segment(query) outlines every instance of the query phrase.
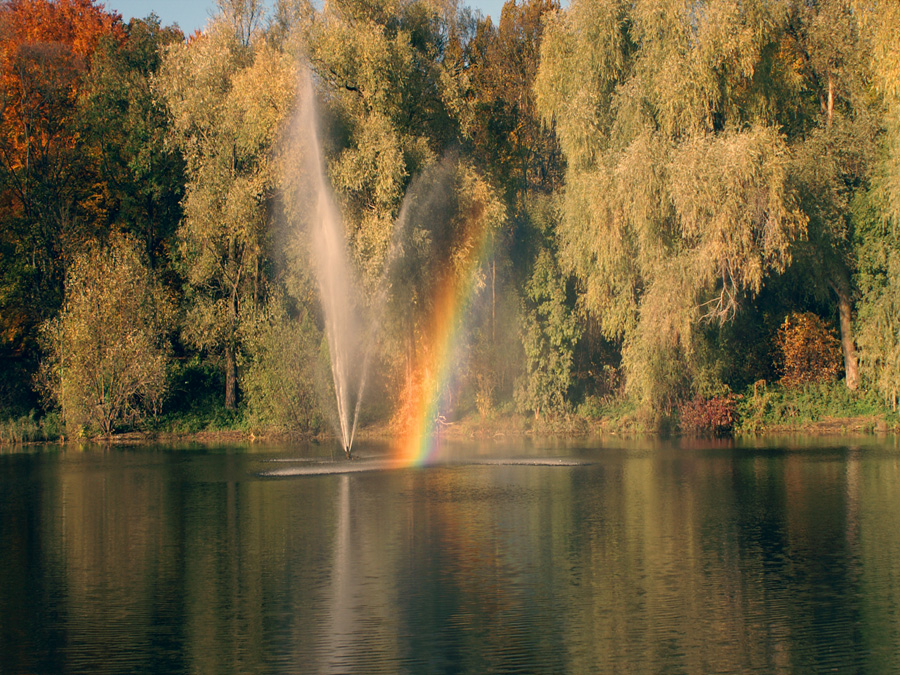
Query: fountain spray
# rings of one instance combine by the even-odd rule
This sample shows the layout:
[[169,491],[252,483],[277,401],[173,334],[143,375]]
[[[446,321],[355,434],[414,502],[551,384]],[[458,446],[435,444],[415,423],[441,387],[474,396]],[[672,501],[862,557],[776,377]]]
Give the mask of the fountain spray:
[[[298,210],[307,214],[314,270],[324,317],[331,364],[337,415],[336,428],[344,453],[352,460],[352,448],[369,359],[362,348],[360,310],[341,214],[326,177],[323,153],[319,138],[312,76],[306,68],[301,79],[299,102],[294,141],[299,144],[301,186],[299,190]],[[363,369],[354,369],[361,361]]]

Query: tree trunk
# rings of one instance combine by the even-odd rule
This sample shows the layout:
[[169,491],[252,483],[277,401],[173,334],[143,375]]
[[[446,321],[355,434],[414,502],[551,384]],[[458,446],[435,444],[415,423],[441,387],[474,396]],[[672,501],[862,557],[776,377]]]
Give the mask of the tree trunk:
[[496,280],[496,257],[492,255],[491,266],[491,335],[492,345],[496,345],[496,294],[495,290]]
[[234,347],[228,346],[225,349],[225,406],[227,410],[234,410],[236,406],[236,384],[235,361]]
[[832,282],[832,286],[838,298],[841,342],[845,368],[845,383],[848,389],[855,391],[859,383],[858,360],[853,338],[851,320],[852,309],[850,295],[849,283],[842,275]]
[[[225,374],[226,378],[225,385],[225,406],[227,410],[234,410],[236,406],[236,382],[235,345],[229,342],[225,348]],[[231,285],[231,292],[229,305],[230,337],[235,340],[238,329],[238,288],[241,277],[241,267],[239,264],[234,282]],[[232,252],[232,261],[235,257]]]

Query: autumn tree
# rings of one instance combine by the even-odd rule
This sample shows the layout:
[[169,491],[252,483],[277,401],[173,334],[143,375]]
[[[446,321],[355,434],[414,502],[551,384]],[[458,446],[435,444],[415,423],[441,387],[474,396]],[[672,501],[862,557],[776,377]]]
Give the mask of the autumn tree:
[[[399,3],[383,0],[373,3],[344,0],[325,4],[303,27],[303,40],[311,69],[316,73],[325,121],[327,172],[340,201],[351,256],[370,304],[375,304],[388,275],[392,275],[397,287],[407,289],[407,294],[393,293],[407,304],[391,304],[380,320],[383,341],[395,372],[409,372],[416,361],[417,333],[421,331],[428,293],[418,282],[433,260],[424,267],[401,263],[392,270],[390,260],[395,231],[409,183],[438,165],[447,146],[457,137],[453,120],[444,103],[441,65],[449,19],[437,2]],[[401,238],[407,261],[420,259],[424,251],[435,251],[431,244],[436,223],[413,219]],[[396,279],[400,270],[410,271],[409,278]],[[417,194],[419,200],[430,201],[432,194]],[[451,184],[443,184],[431,189],[452,190]]]
[[[455,214],[465,200],[464,185],[482,184],[489,205],[499,197],[510,205],[489,232],[487,268],[478,269],[479,300],[471,309],[477,317],[471,327],[472,350],[468,364],[462,364],[483,403],[501,386],[511,397],[515,372],[521,369],[522,346],[518,335],[520,288],[524,285],[543,238],[538,235],[529,243],[534,227],[525,204],[528,190],[546,195],[558,184],[559,168],[556,142],[535,113],[532,90],[543,16],[556,5],[548,2],[507,3],[498,30],[489,22],[447,3],[363,3],[347,0],[326,5],[308,24],[305,35],[310,62],[318,77],[332,135],[326,134],[330,177],[342,201],[350,246],[369,295],[377,297],[379,284],[391,287],[391,300],[382,318],[387,327],[384,339],[395,377],[406,377],[404,387],[417,386],[409,380],[429,349],[427,334],[438,288],[455,246],[462,244]],[[522,271],[514,272],[512,247],[521,248]],[[476,181],[459,181],[455,158]]]
[[117,16],[86,0],[8,0],[0,3],[0,372],[0,408],[25,406],[23,412],[36,403],[31,383],[38,356],[35,339],[40,322],[60,309],[66,265],[96,228],[90,197],[95,166],[77,149],[78,137],[75,119],[80,88],[98,40],[105,35],[117,36],[120,26]]
[[55,311],[61,302],[64,267],[96,227],[90,196],[92,165],[77,149],[76,111],[79,92],[97,43],[104,36],[121,37],[120,18],[88,0],[6,0],[0,4],[0,202],[0,333],[4,346],[18,351],[39,321]]
[[460,120],[462,135],[469,140],[475,159],[483,169],[491,174],[497,184],[503,187],[510,202],[524,201],[527,190],[549,191],[558,187],[561,181],[558,143],[552,131],[543,124],[536,109],[533,88],[539,62],[539,53],[545,17],[560,6],[555,0],[508,0],[503,6],[497,28],[489,18],[478,20],[472,37],[458,49],[455,61],[446,63],[444,67],[455,80],[448,93]]
[[239,330],[242,312],[252,311],[263,290],[263,270],[270,203],[277,181],[273,149],[293,101],[296,76],[294,59],[265,41],[249,17],[233,13],[235,3],[223,3],[221,13],[205,33],[184,44],[172,44],[167,51],[158,78],[159,91],[167,102],[172,119],[172,137],[185,159],[187,180],[183,202],[184,218],[178,233],[180,261],[190,289],[183,335],[190,344],[220,356],[225,375],[225,408],[236,406],[236,362],[241,343]]
[[[546,198],[561,186],[562,168],[558,142],[552,130],[543,123],[536,109],[533,88],[538,66],[544,18],[559,5],[549,0],[510,0],[503,5],[498,24],[480,16],[469,19],[463,12],[451,30],[442,68],[444,96],[459,125],[462,145],[475,163],[494,183],[508,205],[508,217],[503,228],[495,232],[486,290],[490,304],[489,319],[476,336],[472,367],[480,387],[511,397],[515,378],[522,373],[523,353],[519,331],[508,328],[523,323],[522,303],[528,304],[524,291],[539,256],[557,256],[552,237],[544,237],[543,224],[535,215],[545,211]],[[540,322],[532,326],[539,331],[545,326]]]
[[792,133],[794,153],[794,181],[801,198],[801,205],[809,220],[807,240],[795,248],[795,258],[806,283],[822,297],[831,294],[835,301],[839,321],[846,387],[857,389],[859,376],[853,325],[853,296],[852,277],[857,266],[853,249],[855,224],[852,206],[855,195],[869,190],[881,130],[879,117],[869,84],[871,78],[866,56],[867,37],[858,15],[847,0],[824,0],[813,4],[798,3],[791,5],[786,28],[781,41],[782,61],[796,87],[791,98],[807,102],[808,108],[798,120],[803,128]]
[[121,423],[131,425],[149,412],[158,413],[167,386],[166,375],[168,352],[166,335],[174,313],[170,300],[147,266],[139,246],[131,237],[116,237],[106,246],[94,242],[75,257],[67,272],[65,286],[65,303],[59,316],[47,322],[43,328],[44,357],[39,378],[50,399],[60,406],[69,433],[99,431],[108,435]]
[[821,318],[810,312],[794,312],[787,316],[777,332],[776,342],[778,362],[782,383],[789,386],[801,385],[813,382],[828,381],[835,379],[841,371],[841,345],[834,333]]
[[892,2],[864,2],[860,0],[853,3],[864,32],[864,54],[871,73],[872,93],[880,104],[880,118],[883,128],[870,187],[867,192],[857,192],[852,203],[855,227],[855,256],[858,261],[855,282],[859,293],[858,312],[860,359],[862,375],[896,411],[900,397],[900,46],[896,38],[896,27],[900,19],[900,5]]
[[704,366],[700,344],[703,324],[730,322],[746,295],[759,292],[769,272],[784,269],[790,260],[792,242],[804,233],[806,220],[790,182],[790,150],[778,115],[777,89],[769,85],[778,75],[778,47],[788,19],[786,4],[727,0],[692,3],[690,12],[678,1],[575,0],[567,11],[555,13],[546,24],[536,88],[539,107],[548,124],[555,124],[567,165],[560,234],[562,264],[580,278],[583,306],[597,317],[606,336],[622,339],[629,388],[656,417],[671,413]]
[[145,19],[132,19],[124,29],[124,38],[106,37],[100,41],[94,55],[90,72],[86,75],[78,103],[77,125],[82,151],[90,156],[97,167],[97,179],[93,189],[97,206],[103,212],[110,227],[129,231],[142,243],[153,267],[167,266],[175,246],[174,235],[181,217],[180,201],[184,186],[183,162],[179,153],[166,146],[169,119],[165,104],[153,93],[152,82],[159,70],[164,50],[170,44],[183,42],[183,34],[175,27],[162,27],[154,14]]
[[366,3],[355,0],[341,0],[327,3],[309,22],[305,37],[310,65],[322,83],[322,93],[334,126],[342,131],[339,143],[331,147],[332,153],[328,166],[331,182],[342,198],[350,246],[369,291],[380,277],[404,194],[411,177],[440,157],[447,139],[453,137],[450,119],[441,99],[439,60],[442,48],[442,18],[430,3],[397,4],[388,0]]

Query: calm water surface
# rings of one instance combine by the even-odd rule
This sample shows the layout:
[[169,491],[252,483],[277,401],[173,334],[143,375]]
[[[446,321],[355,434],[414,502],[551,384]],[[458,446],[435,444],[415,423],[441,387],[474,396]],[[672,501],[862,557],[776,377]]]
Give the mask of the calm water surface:
[[361,448],[358,463],[331,462],[331,450],[315,446],[250,446],[210,449],[153,447],[74,450],[46,448],[0,454],[0,673],[232,672],[335,673],[900,672],[900,453],[894,441],[868,440],[843,444],[765,447],[671,444],[446,447],[439,466],[405,469],[384,467],[378,447]]

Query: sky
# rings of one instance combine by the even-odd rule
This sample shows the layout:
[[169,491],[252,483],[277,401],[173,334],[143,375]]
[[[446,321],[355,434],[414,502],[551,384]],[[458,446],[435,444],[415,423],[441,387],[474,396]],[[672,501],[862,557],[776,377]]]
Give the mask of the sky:
[[[195,30],[204,27],[216,8],[215,0],[100,0],[107,10],[119,12],[126,22],[132,18],[144,18],[152,12],[156,13],[163,25],[177,23],[185,34],[190,34]],[[491,16],[495,25],[499,22],[500,12],[504,0],[461,0],[466,4],[481,11],[486,16]]]

